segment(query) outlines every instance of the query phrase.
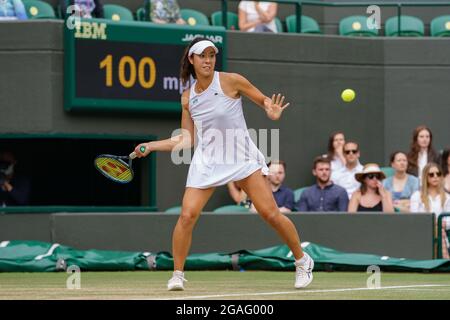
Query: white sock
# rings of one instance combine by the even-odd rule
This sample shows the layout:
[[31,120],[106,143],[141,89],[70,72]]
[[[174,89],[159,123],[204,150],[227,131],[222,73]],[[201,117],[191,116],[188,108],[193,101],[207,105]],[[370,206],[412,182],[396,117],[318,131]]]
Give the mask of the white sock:
[[297,260],[295,260],[295,264],[298,265],[304,265],[308,259],[308,257],[306,253],[304,253],[303,257],[301,259]]
[[184,277],[184,272],[179,270],[175,270],[173,273],[174,275],[178,275]]

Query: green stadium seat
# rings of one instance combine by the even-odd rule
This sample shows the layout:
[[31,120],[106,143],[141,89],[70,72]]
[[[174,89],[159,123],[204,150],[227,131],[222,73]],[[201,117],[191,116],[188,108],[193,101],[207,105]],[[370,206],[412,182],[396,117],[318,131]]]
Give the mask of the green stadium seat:
[[226,205],[215,209],[213,212],[218,213],[246,213],[250,212],[248,209],[242,206],[236,205]]
[[175,206],[170,208],[169,208],[165,210],[165,213],[181,213],[182,207],[183,206]]
[[[301,18],[301,33],[321,33],[320,28],[317,22],[317,21],[312,18],[311,17],[302,15]],[[287,17],[286,18],[286,23],[287,31],[290,33],[296,33],[296,24],[297,18],[296,20],[296,15],[291,15]]]
[[364,16],[350,16],[341,20],[339,24],[339,34],[345,36],[378,36],[378,29],[369,29],[367,25],[367,21],[368,17]]
[[303,188],[299,188],[293,191],[294,193],[294,200],[296,204],[299,200],[301,196],[301,195],[303,192],[307,187],[301,187]]
[[148,21],[148,20],[145,15],[145,9],[142,7],[141,7],[137,9],[136,14],[136,20],[139,21]]
[[207,16],[201,12],[196,10],[190,9],[180,9],[181,17],[185,20],[187,24],[192,26],[203,25],[209,26],[210,24]]
[[411,16],[402,15],[400,18],[400,24],[401,31],[399,35],[398,26],[398,17],[396,16],[390,18],[386,20],[385,25],[385,32],[386,36],[404,36],[413,37],[424,36],[425,32],[424,31],[424,24],[419,18]]
[[380,167],[381,171],[385,174],[386,178],[393,176],[395,174],[395,170],[391,167]]
[[115,21],[132,21],[134,20],[132,12],[127,8],[119,5],[110,4],[106,4],[103,6],[104,10],[104,18],[107,19]]
[[438,37],[449,37],[450,35],[450,15],[446,15],[444,16],[440,16],[433,19],[430,24],[430,28],[431,36]]
[[57,18],[54,10],[52,6],[46,2],[37,0],[23,0],[23,4],[24,4],[27,15],[29,19],[55,19]]
[[[225,29],[232,30],[239,30],[238,15],[232,12],[227,12],[227,28]],[[223,26],[222,21],[222,11],[217,11],[211,14],[211,21],[213,26]]]
[[275,23],[277,28],[277,32],[280,33],[284,32],[283,27],[281,20],[277,17],[275,17]]

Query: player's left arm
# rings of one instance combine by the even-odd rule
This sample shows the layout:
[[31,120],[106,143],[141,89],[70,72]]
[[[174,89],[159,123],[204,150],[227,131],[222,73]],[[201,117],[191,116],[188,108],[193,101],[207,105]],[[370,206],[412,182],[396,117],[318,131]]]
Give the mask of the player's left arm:
[[289,106],[289,103],[284,104],[285,97],[280,94],[277,95],[273,94],[271,99],[266,96],[257,88],[249,81],[244,77],[235,73],[230,75],[230,79],[231,77],[236,90],[239,94],[248,97],[252,101],[259,106],[264,109],[268,117],[273,120],[278,120],[285,108]]

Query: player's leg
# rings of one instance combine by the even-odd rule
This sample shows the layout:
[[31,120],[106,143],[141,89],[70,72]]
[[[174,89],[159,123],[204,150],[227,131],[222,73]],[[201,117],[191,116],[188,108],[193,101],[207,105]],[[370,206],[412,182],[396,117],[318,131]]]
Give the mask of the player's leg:
[[183,273],[185,261],[189,252],[192,240],[192,231],[204,207],[211,196],[215,188],[201,189],[187,187],[185,191],[182,204],[182,211],[173,232],[172,242],[172,246],[174,262],[174,274],[168,285],[168,290],[183,290],[184,273]]
[[312,270],[314,266],[314,262],[307,254],[302,251],[299,235],[292,221],[280,212],[275,200],[271,189],[266,179],[262,174],[260,169],[244,179],[239,181],[239,184],[244,190],[250,198],[260,216],[270,225],[274,228],[291,250],[296,260],[296,282],[295,286],[298,288],[305,287],[312,281]]

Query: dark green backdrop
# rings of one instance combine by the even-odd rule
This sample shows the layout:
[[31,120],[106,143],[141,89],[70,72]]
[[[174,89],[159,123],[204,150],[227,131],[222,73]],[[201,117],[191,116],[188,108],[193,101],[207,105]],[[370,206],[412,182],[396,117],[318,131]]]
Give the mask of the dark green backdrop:
[[[450,131],[448,126],[450,93],[450,41],[446,39],[422,38],[392,38],[358,39],[333,36],[298,35],[289,34],[279,35],[252,34],[228,32],[228,71],[242,73],[266,94],[282,92],[291,104],[281,120],[276,122],[269,121],[260,108],[244,99],[244,110],[248,126],[255,129],[274,128],[280,129],[280,155],[288,164],[286,184],[293,189],[312,183],[310,171],[311,161],[317,155],[325,152],[328,135],[335,130],[343,130],[348,138],[360,142],[363,163],[371,161],[386,164],[390,152],[396,149],[406,150],[409,146],[413,128],[420,124],[426,124],[432,128],[437,149],[441,149],[450,143]],[[179,126],[179,116],[170,117],[145,114],[67,113],[63,108],[63,60],[62,21],[38,21],[6,24],[0,28],[0,86],[1,100],[0,134],[41,134],[54,133],[77,134],[110,134],[167,137]],[[171,162],[169,154],[157,153],[157,204],[160,210],[181,203],[188,165],[175,166]],[[207,211],[231,202],[225,188],[221,186],[206,207]],[[353,103],[343,103],[338,96],[344,88],[353,88],[358,96]]]

